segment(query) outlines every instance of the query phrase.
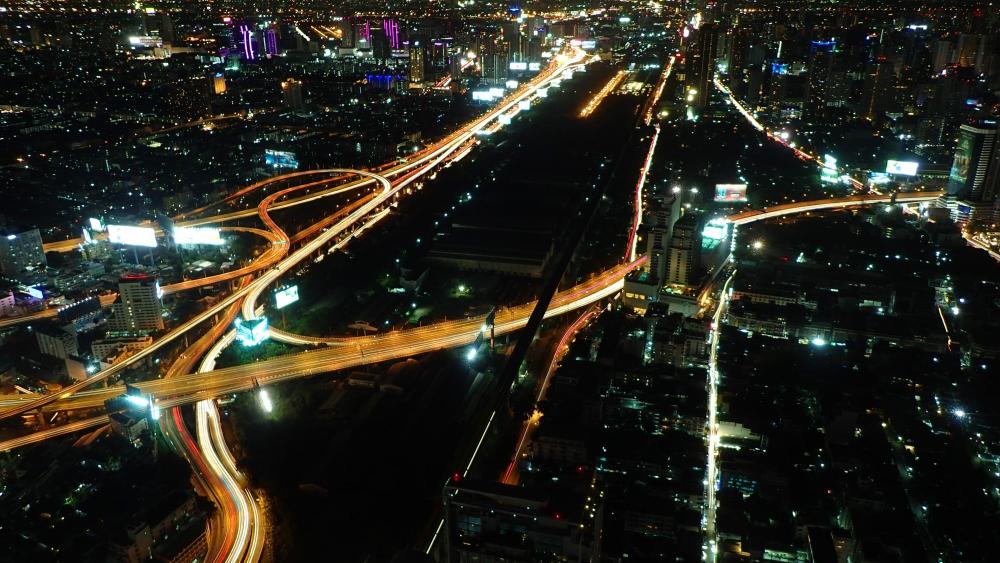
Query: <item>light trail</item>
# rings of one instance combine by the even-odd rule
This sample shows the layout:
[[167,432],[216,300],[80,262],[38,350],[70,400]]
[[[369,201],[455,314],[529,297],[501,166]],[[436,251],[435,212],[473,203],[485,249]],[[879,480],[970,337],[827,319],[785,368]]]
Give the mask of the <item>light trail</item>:
[[717,361],[721,327],[721,321],[728,302],[728,289],[735,275],[735,270],[724,284],[720,293],[718,305],[714,314],[710,334],[712,339],[709,355],[708,386],[708,422],[706,480],[706,502],[704,526],[709,543],[709,556],[713,562],[717,551],[716,516],[716,482],[718,478],[718,446],[720,438],[718,426],[718,399],[719,373]]
[[541,415],[537,409],[544,400],[551,377],[557,369],[559,361],[569,352],[568,347],[575,335],[599,313],[599,308],[592,305],[575,320],[563,333],[555,347],[538,386],[538,391],[533,406],[534,412],[539,414],[536,418],[535,414],[523,423],[518,441],[511,459],[501,480],[504,484],[516,485],[516,466],[522,455],[523,450],[531,434],[531,429],[538,424]]
[[618,70],[608,81],[587,103],[579,113],[579,118],[587,118],[597,109],[603,100],[615,90],[624,80],[628,76],[628,72],[624,70]]
[[654,156],[660,132],[660,126],[658,124],[654,126],[654,133],[652,137],[648,151],[637,182],[634,198],[634,207],[635,211],[629,233],[627,244],[627,257],[629,261],[635,260],[636,256],[636,249],[638,230],[642,220],[643,207],[642,203],[643,199],[642,191]]
[[662,96],[666,83],[672,72],[672,68],[677,57],[671,56],[668,61],[668,63],[661,74],[656,85],[652,96],[648,101],[644,113],[644,122],[647,126],[651,124],[654,112],[658,102]]
[[[166,408],[253,388],[254,384],[267,385],[282,381],[415,355],[437,350],[467,345],[475,340],[486,317],[478,316],[374,335],[347,338],[344,345],[290,354],[249,364],[214,370],[206,373],[184,375],[135,383],[135,387],[144,395],[153,395],[160,407]],[[623,279],[626,274],[645,263],[645,257],[641,257],[634,262],[617,266],[575,286],[557,293],[544,316],[549,318],[580,308],[620,292],[624,284]],[[96,389],[63,399],[42,409],[48,411],[100,407],[106,399],[121,395],[123,387]],[[526,324],[535,302],[499,310],[496,315],[496,334],[504,334],[518,330]],[[37,400],[37,395],[16,395],[0,398],[0,409],[22,408],[23,403]]]

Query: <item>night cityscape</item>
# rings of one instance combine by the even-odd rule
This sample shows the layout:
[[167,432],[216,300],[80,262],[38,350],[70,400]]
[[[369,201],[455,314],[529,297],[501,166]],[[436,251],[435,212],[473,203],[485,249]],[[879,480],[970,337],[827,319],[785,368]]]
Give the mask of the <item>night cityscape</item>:
[[630,562],[789,563],[996,562],[1000,509],[1000,2],[973,0],[366,1],[0,0],[0,562],[342,562],[377,563]]

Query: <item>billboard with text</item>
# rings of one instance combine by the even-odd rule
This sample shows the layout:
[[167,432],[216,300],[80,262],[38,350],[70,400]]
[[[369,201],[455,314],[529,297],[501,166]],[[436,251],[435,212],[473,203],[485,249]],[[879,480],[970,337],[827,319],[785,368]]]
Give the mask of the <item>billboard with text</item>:
[[747,202],[747,184],[716,184],[714,201],[719,202]]

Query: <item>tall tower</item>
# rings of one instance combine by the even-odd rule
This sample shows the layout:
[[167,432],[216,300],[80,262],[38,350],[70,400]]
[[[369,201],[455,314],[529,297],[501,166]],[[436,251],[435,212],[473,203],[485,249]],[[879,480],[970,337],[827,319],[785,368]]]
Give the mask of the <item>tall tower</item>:
[[688,285],[693,281],[694,271],[698,261],[698,254],[699,246],[696,217],[690,213],[685,215],[675,223],[669,248],[669,259],[665,281],[667,284]]
[[[997,129],[995,125],[966,125],[960,127],[959,136],[949,177],[948,194],[975,202],[996,200],[997,190],[996,184],[999,179],[995,173],[990,179],[991,161],[997,160]],[[994,164],[992,168],[996,170],[998,166]]]
[[702,26],[698,32],[698,38],[695,50],[697,54],[696,59],[692,63],[694,67],[692,84],[697,91],[695,96],[694,105],[699,108],[706,108],[708,100],[716,66],[716,59],[719,36],[719,29],[715,24]]
[[863,116],[879,128],[884,121],[886,111],[890,109],[892,98],[892,90],[895,85],[895,75],[892,63],[882,57],[869,67],[869,72],[865,84],[862,112]]
[[680,202],[676,195],[658,195],[650,198],[650,205],[645,221],[647,227],[646,238],[646,252],[649,259],[647,265],[648,270],[656,280],[658,285],[662,285],[666,277],[667,267],[669,259],[669,245],[674,225],[680,214]]
[[111,331],[127,331],[132,332],[161,330],[164,326],[162,315],[161,292],[157,279],[151,276],[142,274],[123,276],[119,282],[119,297],[112,306],[113,315],[108,324]]
[[410,69],[409,71],[411,84],[422,84],[425,79],[425,55],[424,50],[419,41],[414,41],[410,48]]
[[283,95],[283,104],[286,109],[293,110],[303,109],[304,105],[302,94],[302,83],[296,79],[290,78],[281,83]]

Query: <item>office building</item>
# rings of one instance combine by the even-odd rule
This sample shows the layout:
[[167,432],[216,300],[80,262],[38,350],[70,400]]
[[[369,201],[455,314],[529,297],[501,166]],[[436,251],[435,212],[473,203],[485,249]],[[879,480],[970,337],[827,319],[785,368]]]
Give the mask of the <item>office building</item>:
[[989,177],[991,161],[996,160],[997,151],[996,146],[997,128],[995,123],[982,123],[975,125],[964,124],[960,127],[958,141],[956,145],[952,167],[949,175],[948,194],[959,198],[977,202],[996,200],[998,176]]
[[675,195],[657,195],[650,198],[649,207],[645,220],[647,226],[646,239],[646,254],[650,257],[646,267],[658,286],[663,284],[666,276],[670,239],[674,225],[680,215],[680,199]]
[[582,499],[566,499],[564,507],[560,503],[558,491],[536,489],[483,481],[463,480],[449,483],[444,489],[446,552],[441,560],[453,563],[517,561],[587,561],[595,548],[589,529],[600,529],[600,524],[590,519],[586,528],[582,521]]
[[716,25],[708,25],[702,27],[698,32],[698,36],[691,49],[693,55],[688,63],[688,77],[689,91],[693,89],[694,93],[693,105],[698,108],[706,107],[711,91],[716,65],[716,57],[720,31]]
[[160,288],[158,282],[153,276],[141,275],[124,276],[119,283],[119,297],[112,306],[113,315],[109,322],[109,329],[113,331],[126,331],[130,332],[159,330],[163,328],[162,307],[160,296]]
[[697,232],[698,222],[694,214],[686,214],[675,223],[669,249],[667,269],[665,280],[666,284],[687,286],[693,283],[696,268],[698,264],[698,252],[700,245],[699,237]]
[[425,54],[424,49],[418,41],[413,44],[410,48],[410,64],[409,75],[410,83],[414,85],[419,85],[423,83],[425,79]]
[[77,355],[78,351],[78,343],[75,333],[69,332],[56,328],[42,328],[34,331],[39,350],[43,354],[62,359]]
[[227,88],[225,78],[222,73],[216,73],[213,77],[213,94],[219,95],[225,93]]
[[46,262],[41,236],[38,228],[19,233],[0,236],[0,274],[7,278],[25,283],[33,283],[44,279]]
[[296,79],[290,78],[281,83],[283,95],[283,104],[286,109],[291,110],[302,110],[304,106],[302,92],[302,83]]
[[896,78],[893,63],[883,58],[869,66],[868,73],[865,81],[862,99],[862,117],[872,122],[875,127],[880,127],[885,121],[885,114],[891,108],[893,100],[893,92],[896,82]]

